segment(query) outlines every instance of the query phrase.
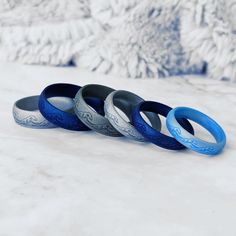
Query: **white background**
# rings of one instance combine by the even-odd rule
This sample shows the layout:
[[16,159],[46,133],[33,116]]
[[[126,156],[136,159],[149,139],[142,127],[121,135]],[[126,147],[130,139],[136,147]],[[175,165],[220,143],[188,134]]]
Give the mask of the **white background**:
[[[236,216],[236,145],[235,141],[236,121],[236,88],[234,84],[211,80],[202,77],[172,78],[160,80],[145,80],[123,79],[90,73],[74,68],[57,68],[0,64],[0,71],[0,236],[7,236],[38,236],[81,236],[158,236],[236,236],[235,220]],[[39,94],[46,85],[57,82],[67,82],[82,85],[89,83],[99,83],[118,89],[125,89],[136,93],[148,100],[155,100],[173,106],[190,106],[205,112],[217,121],[225,130],[227,137],[227,146],[222,154],[214,158],[200,155],[189,150],[178,152],[168,151],[151,144],[142,144],[122,138],[110,138],[91,132],[74,132],[61,129],[37,130],[23,128],[15,124],[12,115],[12,107],[15,101],[22,97]],[[199,136],[206,136],[196,125]]]

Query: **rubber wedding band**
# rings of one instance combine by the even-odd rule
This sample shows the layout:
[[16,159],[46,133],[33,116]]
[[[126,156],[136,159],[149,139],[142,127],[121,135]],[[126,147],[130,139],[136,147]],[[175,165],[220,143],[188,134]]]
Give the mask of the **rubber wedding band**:
[[[172,108],[166,105],[159,103],[151,101],[147,101],[141,103],[134,108],[132,114],[132,121],[137,130],[146,138],[151,142],[156,145],[163,148],[173,150],[180,150],[186,148],[185,146],[180,143],[175,139],[172,137],[166,135],[156,130],[147,123],[146,122],[142,117],[140,113],[142,111],[147,111],[162,115],[162,116],[166,117],[168,114],[172,109]],[[193,128],[189,122],[185,119],[178,119],[178,120],[184,128],[193,134],[194,132]]]
[[[169,131],[172,135],[174,137],[182,144],[190,149],[202,154],[211,155],[215,155],[220,153],[223,149],[226,143],[226,136],[222,128],[211,118],[201,112],[191,108],[185,107],[177,107],[170,112],[167,117],[166,124]],[[198,138],[197,138],[187,131],[185,129],[178,121],[179,118],[189,119],[197,123],[202,126],[206,129],[212,134],[216,141],[216,143],[207,142]]]
[[[74,101],[73,106],[70,110],[66,110],[60,109],[52,104],[49,100],[49,98],[56,97],[64,97],[74,99],[76,93],[82,88],[76,85],[70,84],[65,84],[61,83],[59,84],[54,84],[50,85],[43,90],[40,96],[39,101],[39,109],[43,116],[50,122],[62,128],[70,130],[79,131],[86,131],[91,130],[84,123],[80,121],[74,112]],[[89,105],[99,112],[103,112],[103,102],[98,99],[88,98],[87,101]]]
[[[144,99],[143,99],[137,95],[128,91],[120,90],[113,92],[109,94],[105,101],[105,107],[104,105],[105,114],[108,119],[113,126],[114,127],[121,133],[125,136],[131,139],[142,142],[147,141],[147,139],[140,134],[137,130],[132,124],[132,123],[128,122],[120,115],[116,109],[116,107],[118,108],[125,113],[127,117],[131,120],[132,112],[133,108],[139,103],[144,101]],[[158,130],[162,129],[161,128],[161,123],[160,119],[157,115],[153,113],[145,112],[145,114],[154,128]]]
[[40,129],[55,128],[56,126],[43,117],[39,110],[38,106],[39,96],[29,96],[31,97],[26,97],[16,101],[13,107],[13,116],[16,123],[24,127],[31,128]]
[[101,134],[109,136],[116,137],[122,136],[123,135],[114,128],[106,117],[100,114],[93,110],[85,100],[86,97],[95,97],[100,99],[104,102],[106,98],[111,92],[116,91],[113,89],[105,86],[94,84],[89,84],[91,85],[87,85],[80,89],[76,95],[75,100],[75,112],[79,119],[87,126],[91,129]]

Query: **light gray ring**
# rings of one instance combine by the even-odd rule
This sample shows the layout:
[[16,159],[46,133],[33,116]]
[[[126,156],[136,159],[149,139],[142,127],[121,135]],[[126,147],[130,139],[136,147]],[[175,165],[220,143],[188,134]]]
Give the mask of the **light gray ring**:
[[93,84],[89,84],[81,88],[78,92],[75,97],[75,105],[74,110],[79,119],[87,126],[91,129],[99,133],[107,136],[118,137],[122,136],[123,135],[114,128],[106,117],[101,115],[95,111],[85,102],[84,98],[88,97],[92,97],[101,99],[101,100],[105,101],[106,97],[112,92],[116,90],[113,89],[102,85]]
[[44,118],[40,112],[38,108],[38,106],[39,96],[29,96],[31,97],[26,97],[16,101],[13,107],[13,116],[16,123],[24,127],[31,128],[42,129],[51,128],[55,128],[56,126],[51,123]]
[[[132,112],[133,108],[140,103],[144,101],[144,99],[143,99],[137,95],[128,91],[120,90],[110,93],[109,96],[106,98],[104,108],[105,114],[108,119],[113,126],[121,133],[125,136],[131,139],[133,139],[137,141],[143,142],[147,141],[136,129],[131,123],[126,121],[118,112],[115,107],[117,107],[126,114],[126,115],[131,121]],[[147,117],[151,123],[152,127],[160,131],[161,127],[161,123],[160,119],[158,115],[150,112],[144,112],[144,113]]]

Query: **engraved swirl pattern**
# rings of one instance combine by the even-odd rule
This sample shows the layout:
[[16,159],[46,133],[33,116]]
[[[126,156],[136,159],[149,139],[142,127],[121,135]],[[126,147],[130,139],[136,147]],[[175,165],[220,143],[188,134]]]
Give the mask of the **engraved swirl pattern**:
[[126,126],[122,125],[120,125],[119,119],[114,115],[109,112],[107,106],[104,107],[106,115],[109,119],[113,125],[114,126],[125,136],[126,136],[139,141],[146,141],[146,139],[139,134],[133,127],[126,124]]
[[20,112],[14,111],[13,114],[15,121],[20,125],[25,127],[40,128],[50,128],[55,126],[46,120],[47,119],[42,118],[40,114],[36,115],[36,114],[34,115],[32,114],[25,117],[21,117],[23,116],[19,113]]
[[92,114],[92,112],[86,107],[87,105],[88,104],[84,105],[81,101],[83,99],[75,99],[75,107],[76,107],[75,111],[80,120],[84,123],[89,127],[97,132],[110,136],[121,136],[121,134],[116,130],[114,128],[109,122],[108,120],[104,120],[107,118],[101,117],[96,113],[97,114]]
[[196,139],[192,138],[184,138],[182,134],[180,127],[170,126],[170,131],[173,135],[174,137],[178,137],[178,140],[183,143],[187,146],[194,150],[198,151],[197,152],[209,154],[216,153],[217,151],[217,149],[211,146],[209,146],[209,144],[204,145],[204,142],[200,142]]

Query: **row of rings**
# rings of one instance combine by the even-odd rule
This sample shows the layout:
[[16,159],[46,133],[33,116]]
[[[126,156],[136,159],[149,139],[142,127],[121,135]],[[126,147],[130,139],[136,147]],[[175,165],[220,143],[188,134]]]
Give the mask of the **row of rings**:
[[[83,87],[71,84],[60,84],[51,84],[43,90],[40,96],[27,97],[19,100],[14,104],[13,111],[13,115],[16,122],[24,127],[39,128],[46,128],[61,127],[65,129],[80,131],[93,130],[104,135],[116,137],[123,136],[142,142],[149,141],[163,148],[174,150],[180,150],[186,147],[200,153],[210,155],[216,155],[222,151],[226,143],[226,137],[222,128],[212,119],[206,115],[194,109],[186,107],[178,107],[173,109],[166,105],[151,101],[146,101],[137,95],[128,91],[120,90],[116,90],[102,85],[90,84]],[[206,142],[194,136],[194,131],[188,119],[192,120],[207,129],[213,136],[216,142]],[[161,128],[161,122],[158,114],[167,117],[166,122],[166,126],[173,137],[170,137],[160,132]],[[52,100],[57,97],[62,98],[70,98],[69,103],[62,103],[61,100]],[[119,108],[128,118],[130,122],[126,121],[120,114],[116,108]],[[150,122],[150,125],[141,114],[142,111]]]

